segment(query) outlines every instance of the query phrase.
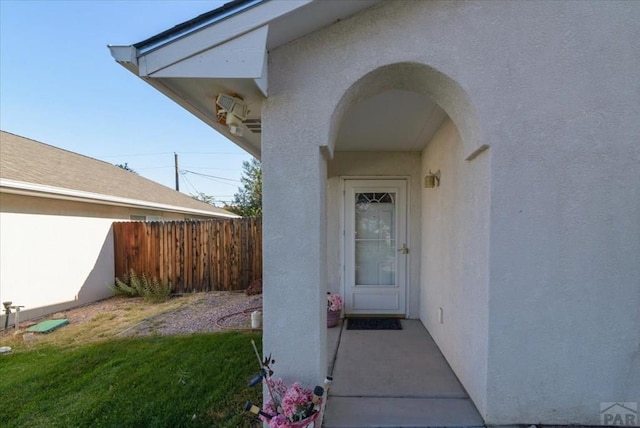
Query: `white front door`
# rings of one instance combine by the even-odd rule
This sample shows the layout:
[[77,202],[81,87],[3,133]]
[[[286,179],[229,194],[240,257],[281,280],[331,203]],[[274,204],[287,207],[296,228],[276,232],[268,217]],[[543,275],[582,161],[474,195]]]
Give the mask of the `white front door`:
[[392,315],[406,315],[407,256],[408,252],[406,236],[406,180],[345,180],[344,250],[345,282],[345,314]]

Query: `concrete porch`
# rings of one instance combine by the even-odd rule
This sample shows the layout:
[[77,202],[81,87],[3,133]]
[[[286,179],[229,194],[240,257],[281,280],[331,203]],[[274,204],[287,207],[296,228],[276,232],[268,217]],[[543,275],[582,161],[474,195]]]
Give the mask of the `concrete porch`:
[[334,382],[330,392],[323,426],[328,428],[383,427],[479,427],[484,425],[481,417],[430,335],[419,320],[402,320],[403,330],[385,331],[347,330],[345,321],[335,328],[328,329],[328,347],[329,373],[333,375]]

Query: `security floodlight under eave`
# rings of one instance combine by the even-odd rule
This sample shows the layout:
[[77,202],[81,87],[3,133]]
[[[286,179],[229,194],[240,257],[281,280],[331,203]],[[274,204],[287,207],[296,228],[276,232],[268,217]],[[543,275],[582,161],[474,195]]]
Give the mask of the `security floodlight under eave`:
[[245,120],[247,116],[248,111],[248,107],[246,103],[242,100],[236,97],[231,96],[226,94],[219,94],[216,100],[216,104],[229,115],[233,115],[241,120]]

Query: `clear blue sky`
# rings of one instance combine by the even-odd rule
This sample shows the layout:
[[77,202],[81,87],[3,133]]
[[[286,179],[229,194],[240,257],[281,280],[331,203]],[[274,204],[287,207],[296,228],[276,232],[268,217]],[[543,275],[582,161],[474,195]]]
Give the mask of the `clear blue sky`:
[[[248,154],[119,65],[111,57],[107,45],[128,45],[136,43],[225,3],[221,1],[30,1],[0,0],[0,129],[112,163],[126,163],[143,176],[170,187],[174,187],[174,152],[178,152],[180,169],[233,180],[240,179],[242,161],[250,159]],[[203,192],[221,201],[230,200],[240,185],[239,181],[218,180],[184,172],[180,177],[180,190],[186,193]]]

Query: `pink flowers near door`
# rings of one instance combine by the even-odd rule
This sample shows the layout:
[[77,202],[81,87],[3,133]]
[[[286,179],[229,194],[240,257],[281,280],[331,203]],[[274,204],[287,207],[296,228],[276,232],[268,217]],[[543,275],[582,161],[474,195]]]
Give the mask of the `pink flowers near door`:
[[343,306],[343,301],[342,296],[335,294],[327,293],[327,328],[335,327],[338,323]]

